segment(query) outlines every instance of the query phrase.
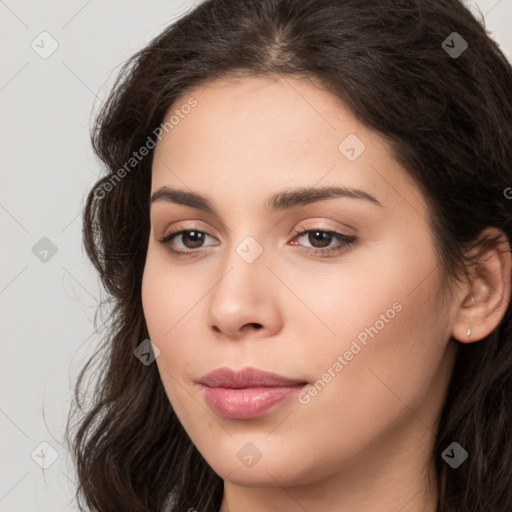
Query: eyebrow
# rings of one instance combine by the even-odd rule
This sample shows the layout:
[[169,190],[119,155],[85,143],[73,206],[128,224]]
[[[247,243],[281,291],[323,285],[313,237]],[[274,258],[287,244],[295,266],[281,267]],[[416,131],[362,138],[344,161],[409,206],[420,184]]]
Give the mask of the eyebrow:
[[[350,198],[368,201],[380,207],[384,207],[376,198],[363,190],[338,186],[329,186],[321,188],[303,187],[299,187],[279,192],[270,197],[265,204],[267,211],[272,212],[285,210],[315,202],[335,198]],[[206,198],[194,192],[189,192],[164,186],[154,192],[151,196],[150,205],[159,202],[169,202],[183,205],[195,208],[199,210],[209,212],[216,215],[216,211],[212,203]]]

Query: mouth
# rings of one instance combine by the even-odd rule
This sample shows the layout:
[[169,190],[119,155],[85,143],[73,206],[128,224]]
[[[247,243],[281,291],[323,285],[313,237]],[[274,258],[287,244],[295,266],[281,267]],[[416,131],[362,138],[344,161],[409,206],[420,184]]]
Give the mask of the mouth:
[[270,412],[289,399],[297,395],[308,383],[302,380],[292,379],[272,373],[253,368],[245,368],[239,371],[232,370],[228,368],[219,368],[202,377],[199,382],[203,387],[203,391],[206,401],[212,410],[224,418],[233,419],[250,419],[259,417]]

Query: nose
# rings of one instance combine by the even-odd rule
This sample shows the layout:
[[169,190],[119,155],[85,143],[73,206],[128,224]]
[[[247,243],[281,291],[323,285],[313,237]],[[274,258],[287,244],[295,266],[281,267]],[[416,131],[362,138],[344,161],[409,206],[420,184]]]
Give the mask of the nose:
[[274,335],[281,329],[282,317],[276,280],[274,275],[269,271],[264,253],[254,261],[249,264],[234,251],[232,255],[226,260],[222,276],[208,295],[207,324],[217,335],[223,335],[227,338],[234,339],[241,339],[248,336],[262,338]]

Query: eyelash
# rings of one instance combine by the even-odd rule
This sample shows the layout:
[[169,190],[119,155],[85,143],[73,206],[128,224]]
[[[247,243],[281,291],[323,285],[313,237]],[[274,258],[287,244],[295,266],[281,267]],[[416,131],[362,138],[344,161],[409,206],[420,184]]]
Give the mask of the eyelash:
[[[338,254],[351,248],[357,241],[357,237],[334,231],[314,228],[312,229],[295,229],[296,238],[311,232],[319,232],[329,234],[343,242],[341,245],[324,248],[306,248],[308,253],[319,254],[326,257],[334,254]],[[193,232],[203,233],[202,234],[207,236],[206,232],[195,229],[178,229],[172,231],[160,239],[159,242],[163,244],[168,252],[177,257],[189,257],[200,253],[202,248],[197,249],[199,250],[192,249],[188,251],[182,251],[174,249],[170,246],[169,242],[176,237],[184,233]]]

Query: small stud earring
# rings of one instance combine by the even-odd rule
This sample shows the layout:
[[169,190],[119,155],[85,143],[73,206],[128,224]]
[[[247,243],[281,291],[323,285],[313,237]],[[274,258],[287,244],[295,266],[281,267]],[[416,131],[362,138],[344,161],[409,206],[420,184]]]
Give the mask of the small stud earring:
[[468,328],[467,331],[467,337],[469,337],[471,333],[471,328]]

